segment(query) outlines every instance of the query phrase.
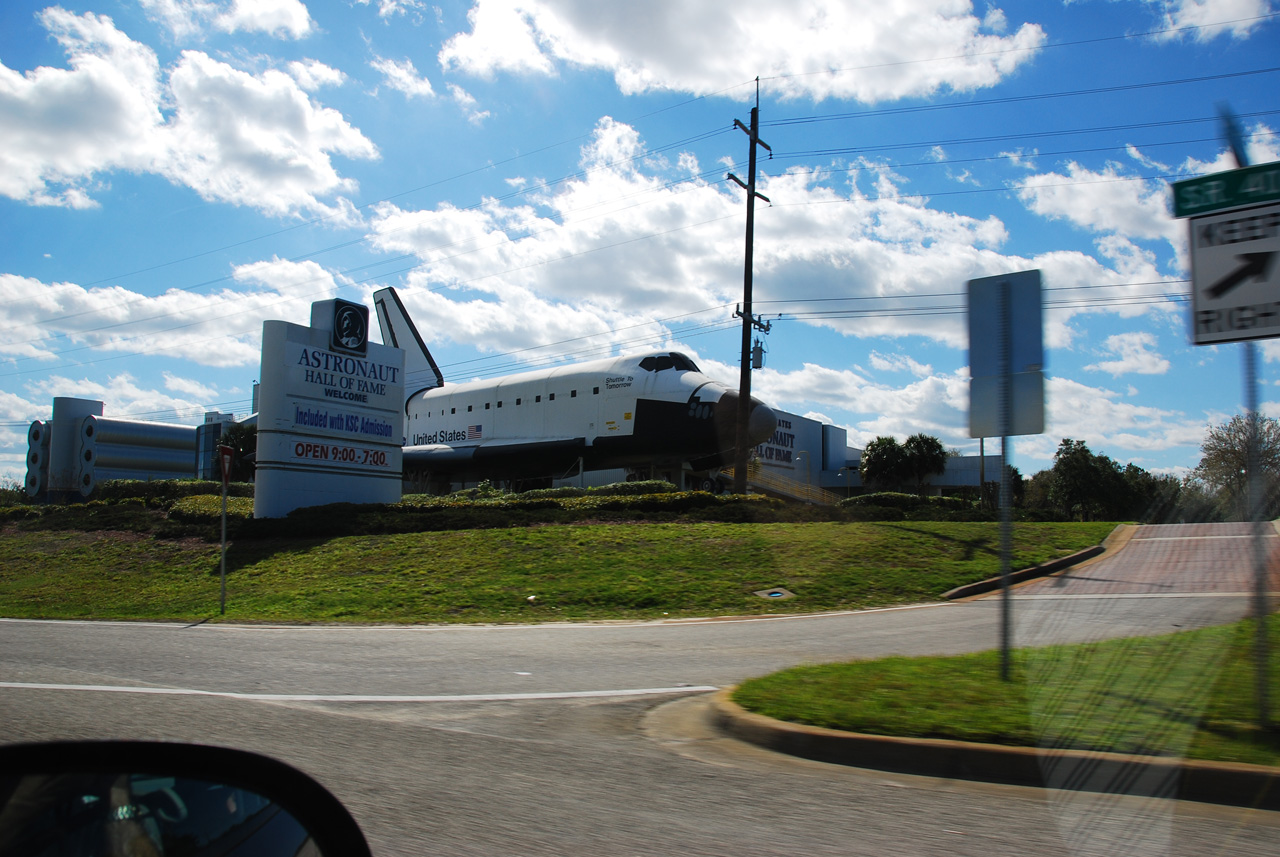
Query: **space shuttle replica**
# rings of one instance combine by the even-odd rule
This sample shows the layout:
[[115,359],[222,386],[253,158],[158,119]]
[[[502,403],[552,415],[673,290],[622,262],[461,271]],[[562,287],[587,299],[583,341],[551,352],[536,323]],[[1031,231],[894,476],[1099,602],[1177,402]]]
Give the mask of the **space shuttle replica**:
[[[690,358],[680,352],[652,351],[521,373],[488,380],[448,385],[393,287],[374,292],[374,304],[384,344],[405,350],[405,443],[403,458],[405,478],[425,478],[429,484],[482,480],[533,480],[562,477],[586,470],[651,467],[691,468],[709,486],[720,468],[734,462],[738,392],[704,375]],[[769,439],[777,427],[776,415],[767,405],[751,398],[748,431],[752,447]]]

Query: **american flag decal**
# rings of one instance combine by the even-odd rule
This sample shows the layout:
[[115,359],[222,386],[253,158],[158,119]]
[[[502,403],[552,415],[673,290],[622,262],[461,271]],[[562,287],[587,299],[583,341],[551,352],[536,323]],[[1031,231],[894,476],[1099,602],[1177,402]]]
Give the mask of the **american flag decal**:
[[482,438],[482,425],[476,424],[478,425],[471,425],[467,427],[467,440],[477,440]]

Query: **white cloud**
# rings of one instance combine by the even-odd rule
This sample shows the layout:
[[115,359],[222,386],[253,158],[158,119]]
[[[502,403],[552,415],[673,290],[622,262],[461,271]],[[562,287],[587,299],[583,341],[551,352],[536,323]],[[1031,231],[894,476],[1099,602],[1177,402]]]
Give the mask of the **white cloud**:
[[47,402],[56,397],[70,397],[103,401],[105,417],[133,417],[158,413],[171,413],[188,414],[187,422],[194,423],[201,420],[205,409],[202,401],[174,395],[141,386],[133,375],[126,372],[113,375],[104,383],[87,377],[77,378],[55,375],[29,386],[30,392]]
[[1126,146],[1126,151],[1129,156],[1144,167],[1164,171],[1168,171],[1170,167],[1153,159],[1146,155],[1136,146],[1130,144]]
[[[446,204],[416,212],[385,203],[373,211],[370,240],[378,251],[416,256],[421,262],[407,279],[406,300],[432,330],[485,350],[503,352],[572,337],[567,318],[588,334],[678,317],[678,321],[603,338],[605,342],[680,338],[682,329],[728,318],[735,302],[741,300],[742,192],[736,186],[689,176],[685,159],[652,160],[634,128],[606,117],[583,150],[579,177],[549,187],[528,176],[524,197],[510,203],[489,200],[464,210]],[[976,219],[935,209],[915,198],[898,198],[894,177],[865,164],[850,190],[830,186],[831,172],[801,169],[761,177],[761,190],[778,204],[756,209],[755,311],[792,317],[854,337],[923,337],[960,350],[967,346],[961,287],[968,279],[1015,270],[1042,268],[1047,284],[1079,299],[1059,303],[1046,316],[1046,345],[1067,348],[1080,335],[1070,324],[1081,312],[1127,316],[1166,310],[1141,300],[1152,289],[1134,284],[1160,279],[1147,252],[1116,236],[1099,238],[1097,255],[1062,250],[1024,259],[1000,252],[1008,233],[997,218]],[[926,377],[932,369],[904,359],[895,365]],[[881,369],[899,359],[880,354]],[[860,189],[869,185],[877,196],[866,196]]]
[[207,23],[219,13],[219,6],[209,0],[138,0],[148,17],[166,26],[177,41],[184,41],[202,33]]
[[451,83],[446,86],[454,101],[465,113],[469,122],[474,125],[478,125],[491,116],[491,111],[477,109],[477,100],[463,89],[455,84]]
[[345,82],[346,76],[343,72],[314,59],[308,59],[304,61],[293,61],[287,64],[288,72],[303,90],[311,92],[325,86],[338,86]]
[[291,76],[273,69],[254,76],[196,51],[184,51],[164,84],[155,53],[118,31],[109,18],[87,14],[79,17],[55,7],[42,13],[41,20],[67,52],[70,69],[39,68],[23,75],[0,65],[0,193],[26,203],[80,207],[93,206],[92,192],[100,176],[115,170],[156,173],[195,190],[204,198],[251,206],[276,215],[306,213],[349,214],[352,206],[343,199],[328,203],[322,198],[355,191],[354,182],[339,175],[329,156],[376,159],[376,147],[336,111],[314,103]]
[[398,61],[379,57],[370,63],[370,66],[383,75],[384,84],[394,90],[402,93],[409,98],[418,96],[431,97],[434,93],[431,83],[425,76],[420,76],[412,61],[408,59]]
[[314,24],[305,5],[299,0],[232,0],[228,3],[211,0],[139,0],[140,4],[151,18],[165,25],[177,40],[184,41],[200,35],[209,27],[228,33],[241,32],[260,32],[280,38],[300,39],[313,32]]
[[[1269,163],[1280,159],[1280,136],[1269,126],[1261,122],[1257,122],[1242,129],[1246,153],[1251,164]],[[1181,165],[1180,171],[1188,176],[1202,175],[1236,169],[1237,165],[1234,157],[1229,149],[1223,148],[1212,161],[1205,161],[1189,158]]]
[[500,70],[515,73],[531,73],[552,74],[554,69],[553,63],[543,53],[538,38],[526,17],[514,2],[477,2],[467,15],[472,28],[471,33],[454,35],[444,46],[437,56],[444,70],[457,69],[473,74],[488,77]]
[[150,297],[118,287],[86,288],[70,283],[49,283],[10,274],[0,274],[0,302],[9,308],[0,337],[0,353],[22,372],[32,360],[44,364],[59,360],[73,364],[101,359],[103,354],[143,354],[184,359],[203,366],[230,367],[252,366],[259,362],[262,318],[281,318],[301,323],[309,321],[311,302],[332,297],[343,282],[314,262],[292,262],[276,259],[236,268],[232,276],[237,286],[206,294],[172,290]]
[[[376,0],[378,15],[385,20],[397,15],[406,15],[411,12],[417,13],[424,8],[424,4],[418,0]],[[373,4],[373,0],[356,0],[360,5],[368,6]]]
[[88,193],[90,177],[96,172],[118,168],[144,170],[155,160],[163,118],[160,112],[159,64],[153,51],[120,33],[109,18],[88,13],[79,17],[55,6],[40,13],[40,20],[69,56],[70,69],[38,68],[23,75],[0,64],[0,194],[29,203],[83,208],[95,205]]
[[356,183],[339,175],[329,153],[368,159],[377,157],[376,147],[335,110],[316,106],[287,74],[269,69],[256,77],[198,52],[186,51],[170,76],[170,91],[177,110],[167,129],[169,148],[161,171],[174,182],[189,185],[205,198],[250,205],[278,215],[301,211],[338,213],[318,197],[338,193],[353,193]]
[[[1264,18],[1273,12],[1270,0],[1147,0],[1160,10],[1165,26],[1172,28],[1199,27],[1184,37],[1200,41],[1210,41],[1221,35],[1227,34],[1234,38],[1243,39],[1265,23]],[[1165,39],[1180,38],[1182,34],[1171,33],[1163,35]]]
[[1102,233],[1117,233],[1136,238],[1165,240],[1175,247],[1185,236],[1185,228],[1169,216],[1166,182],[1160,181],[1145,181],[1126,174],[1118,164],[1108,164],[1102,171],[1094,171],[1071,161],[1064,174],[1052,172],[1029,176],[1021,182],[1018,195],[1030,210],[1045,217],[1065,219],[1083,228]]
[[314,26],[306,6],[299,0],[232,0],[230,7],[221,12],[214,20],[214,26],[228,33],[240,31],[265,33],[281,38],[301,39],[311,33]]
[[1106,372],[1115,377],[1125,374],[1137,374],[1156,375],[1168,373],[1171,363],[1154,351],[1157,345],[1156,338],[1152,333],[1139,331],[1108,336],[1105,345],[1106,350],[1115,355],[1117,359],[1086,365],[1085,370]]
[[[931,433],[952,444],[968,441],[963,428],[967,423],[968,381],[958,374],[925,376],[901,387],[877,381],[864,373],[848,369],[836,369],[806,362],[802,369],[790,372],[778,372],[766,369],[753,374],[753,393],[785,410],[803,412],[816,406],[837,413],[854,416],[848,428],[850,445],[861,448],[877,436],[892,435],[903,437],[916,432]],[[860,415],[873,414],[870,418],[856,418]]]
[[1046,380],[1046,431],[1043,437],[1052,439],[1055,447],[1059,438],[1068,437],[1085,440],[1094,448],[1119,448],[1140,452],[1149,452],[1179,446],[1197,446],[1204,437],[1204,418],[1190,418],[1180,412],[1132,403],[1121,394],[1104,388],[1090,386],[1067,378],[1051,377]]
[[983,26],[992,32],[1003,32],[1007,30],[1008,22],[1006,15],[1002,10],[994,7],[989,7],[986,16],[983,21]]
[[200,382],[187,378],[181,377],[165,371],[163,375],[165,389],[178,393],[197,398],[205,402],[212,401],[217,394],[216,389]]
[[874,350],[870,357],[871,366],[879,371],[905,371],[918,377],[926,377],[932,374],[933,370],[931,366],[923,364],[908,356],[903,354],[886,355]]
[[582,3],[571,0],[478,0],[468,14],[471,30],[449,38],[438,55],[443,68],[488,77],[496,73],[553,74],[560,64],[609,70],[624,93],[669,90],[706,94],[736,87],[744,100],[755,91],[743,85],[757,74],[781,97],[849,98],[870,102],[925,95],[941,90],[964,92],[993,85],[1030,58],[1045,41],[1045,32],[1036,24],[1023,24],[1009,36],[1005,14],[992,8],[983,19],[975,16],[970,5],[952,0],[926,0],[888,5],[870,0],[820,0],[800,8],[767,0],[745,0],[729,5],[717,0],[655,0],[646,4]]

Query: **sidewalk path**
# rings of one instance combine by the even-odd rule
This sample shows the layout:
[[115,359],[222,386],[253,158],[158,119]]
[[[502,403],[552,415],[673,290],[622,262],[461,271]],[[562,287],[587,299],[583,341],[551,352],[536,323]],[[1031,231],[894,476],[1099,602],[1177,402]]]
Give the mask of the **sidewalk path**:
[[[1251,592],[1254,586],[1253,525],[1248,523],[1219,523],[1212,524],[1142,525],[1119,537],[1122,544],[1089,562],[1068,569],[1054,576],[1027,583],[1018,588],[1018,595],[1222,594]],[[1263,532],[1264,550],[1268,556],[1269,591],[1275,592],[1280,585],[1280,538],[1273,524],[1265,524]]]

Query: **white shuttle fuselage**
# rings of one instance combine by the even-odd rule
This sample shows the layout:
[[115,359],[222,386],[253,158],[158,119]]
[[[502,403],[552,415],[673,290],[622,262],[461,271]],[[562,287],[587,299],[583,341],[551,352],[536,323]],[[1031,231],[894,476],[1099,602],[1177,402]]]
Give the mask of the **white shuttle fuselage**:
[[[702,374],[694,362],[680,352],[654,351],[457,384],[446,384],[393,289],[382,289],[374,297],[384,342],[407,349],[406,376],[410,381],[406,410],[405,472],[424,472],[431,480],[520,479],[560,476],[577,467],[587,470],[690,463],[694,470],[710,470],[733,462],[738,392]],[[752,446],[767,440],[776,429],[776,417],[766,405],[752,398],[748,432]]]

